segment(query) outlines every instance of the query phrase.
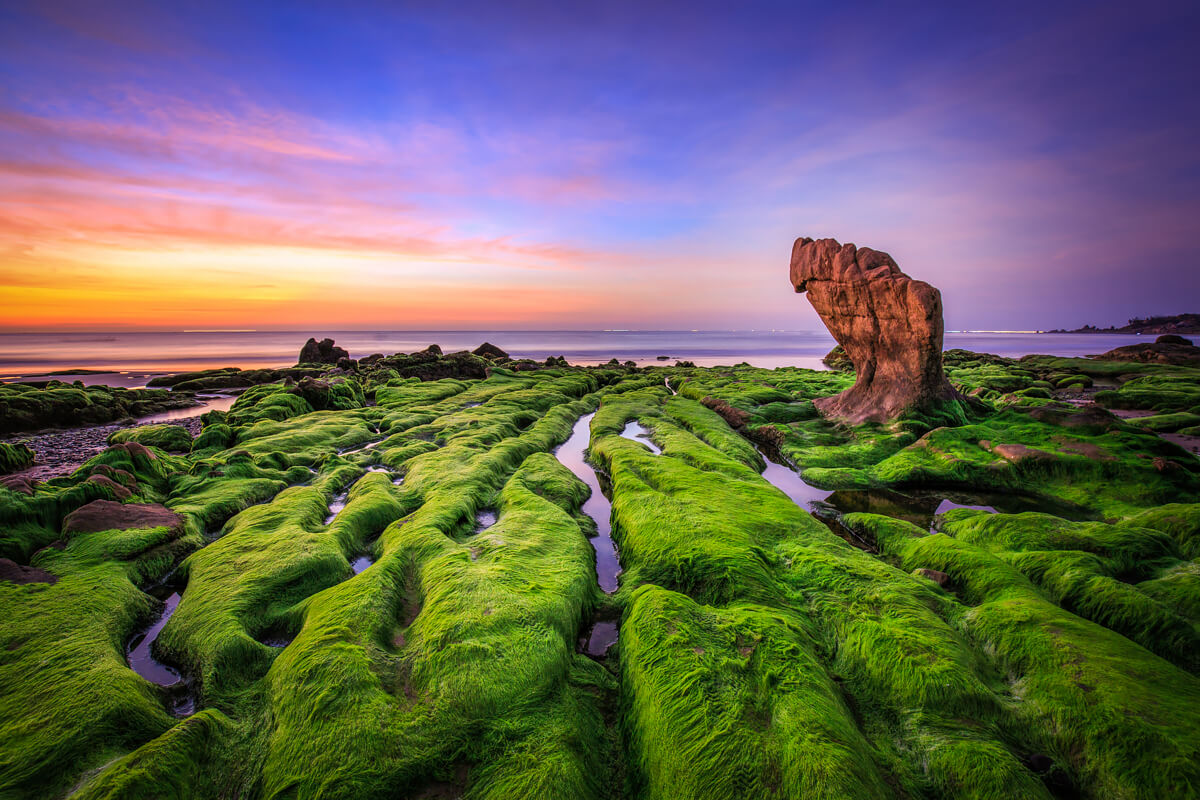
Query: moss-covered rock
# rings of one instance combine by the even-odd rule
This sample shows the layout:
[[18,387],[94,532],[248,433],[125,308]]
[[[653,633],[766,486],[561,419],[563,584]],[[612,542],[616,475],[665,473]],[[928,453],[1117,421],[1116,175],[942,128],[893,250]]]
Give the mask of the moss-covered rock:
[[114,444],[128,442],[135,442],[150,447],[155,447],[174,452],[186,452],[192,448],[192,435],[183,427],[178,425],[162,424],[137,426],[117,431],[110,435],[107,440],[109,444]]
[[43,385],[0,384],[0,433],[27,431],[50,427],[64,427],[103,423],[197,405],[189,393],[176,394],[160,389],[130,389],[102,386],[85,386],[81,383],[70,385],[51,379]]
[[35,456],[34,452],[24,443],[14,443],[0,442],[0,474],[6,474],[25,469],[33,464]]
[[[1141,424],[1056,399],[1091,380],[1116,394],[1148,377],[1187,387],[1182,368],[947,352],[947,374],[998,406],[969,406],[958,419],[909,417],[887,425],[843,426],[820,417],[812,401],[845,389],[849,375],[794,369],[530,365],[429,351],[377,358],[248,389],[229,411],[206,414],[201,434],[174,455],[165,429],[131,428],[69,477],[0,486],[0,602],[0,794],[20,800],[77,791],[77,797],[292,797],[425,796],[611,798],[810,797],[1187,797],[1200,782],[1198,651],[1200,527],[1196,460]],[[587,490],[552,454],[592,410],[588,456],[609,499],[622,574],[612,596],[599,591]],[[171,692],[141,678],[126,662],[126,647],[159,619],[163,606],[147,592],[168,575],[181,597],[149,651],[184,676],[197,707],[181,722]],[[762,476],[768,450],[773,471],[794,463],[810,483],[860,491],[829,496],[819,521]],[[617,644],[602,658],[578,652],[596,620],[620,626]],[[1149,426],[1185,430],[1189,405]],[[57,404],[82,404],[79,387],[55,387]],[[17,584],[4,575],[53,577]],[[992,491],[1021,496],[1006,505]]]

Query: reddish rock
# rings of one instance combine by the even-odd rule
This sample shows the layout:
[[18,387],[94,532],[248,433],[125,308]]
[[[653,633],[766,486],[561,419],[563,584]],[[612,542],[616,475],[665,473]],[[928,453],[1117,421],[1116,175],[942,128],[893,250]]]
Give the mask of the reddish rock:
[[7,581],[17,584],[42,583],[52,584],[57,582],[57,576],[43,569],[18,564],[8,558],[0,558],[0,580]]
[[927,568],[919,568],[914,571],[914,575],[930,580],[942,587],[947,586],[950,581],[949,575],[944,572]]
[[855,366],[856,384],[839,395],[815,401],[822,414],[852,423],[889,421],[906,412],[930,410],[960,397],[944,376],[941,352],[944,332],[940,292],[934,287],[903,274],[889,254],[828,239],[799,238],[794,244],[789,277],[796,292],[807,293],[812,305]]
[[1018,463],[1033,460],[1052,460],[1056,457],[1051,453],[1033,448],[1020,444],[1000,444],[992,447],[991,452],[1012,463]]
[[138,457],[151,461],[157,460],[156,455],[145,446],[140,443],[131,441],[127,441],[119,444],[112,445],[108,450],[124,450],[132,457],[136,460]]
[[86,483],[91,483],[99,485],[109,489],[114,497],[121,499],[129,498],[132,494],[130,490],[106,476],[98,474],[93,474],[86,479]]
[[126,504],[105,500],[95,500],[73,511],[64,520],[63,533],[86,533],[110,530],[143,529],[165,527],[182,533],[185,525],[184,517],[160,504]]
[[0,484],[14,492],[29,495],[33,495],[37,481],[25,476],[12,475],[0,477]]
[[91,474],[101,474],[123,485],[132,490],[137,489],[137,480],[131,473],[126,470],[113,467],[107,464],[97,464],[92,467]]

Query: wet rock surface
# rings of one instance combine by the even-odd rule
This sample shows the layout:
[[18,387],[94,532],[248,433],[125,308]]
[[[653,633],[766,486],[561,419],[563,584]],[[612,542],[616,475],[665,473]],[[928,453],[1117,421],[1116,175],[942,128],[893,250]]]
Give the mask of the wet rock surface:
[[[516,368],[468,353],[463,363],[487,362],[482,379],[408,380],[373,357],[325,371],[301,393],[298,381],[253,387],[230,409],[207,413],[192,451],[172,453],[130,436],[90,457],[80,472],[46,484],[8,475],[0,492],[0,573],[58,580],[0,584],[0,679],[19,714],[0,714],[0,774],[14,800],[71,795],[157,796],[177,776],[199,797],[447,794],[606,797],[633,781],[647,798],[802,797],[819,785],[842,797],[1158,797],[1200,782],[1200,636],[1195,632],[1200,463],[1158,433],[1190,429],[1198,373],[1181,367],[1041,357],[1025,361],[958,352],[944,358],[946,377],[987,405],[976,420],[955,426],[908,415],[885,426],[831,421],[813,405],[852,386],[849,374],[785,368]],[[436,366],[452,358],[431,348],[392,362]]]
[[940,291],[928,284],[905,275],[889,254],[828,239],[799,238],[793,248],[789,276],[796,293],[806,293],[815,310],[855,367],[856,379],[853,387],[836,396],[815,401],[824,414],[853,423],[890,421],[903,413],[935,410],[959,397],[944,375],[941,353],[944,329]]

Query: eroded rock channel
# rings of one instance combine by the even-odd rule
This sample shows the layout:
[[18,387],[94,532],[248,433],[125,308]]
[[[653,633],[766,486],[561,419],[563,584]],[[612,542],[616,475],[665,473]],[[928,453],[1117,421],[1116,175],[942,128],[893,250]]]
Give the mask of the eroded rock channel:
[[[1200,463],[1154,431],[1189,431],[1200,395],[1193,368],[1073,360],[945,354],[945,376],[967,403],[959,420],[913,416],[864,425],[823,417],[818,402],[852,387],[852,375],[796,369],[517,365],[433,351],[340,362],[306,385],[262,384],[206,419],[191,448],[165,449],[160,438],[114,443],[56,482],[14,480],[0,487],[0,682],[0,788],[17,800],[54,796],[157,796],[177,776],[193,797],[320,797],[345,794],[614,797],[805,797],[815,785],[839,797],[1158,797],[1200,782],[1200,647],[1194,607]],[[1113,378],[1089,399],[1158,413],[1125,421],[1096,406],[1059,403],[1045,385],[1084,386],[1094,375]],[[190,675],[202,703],[176,703]]]
[[[590,493],[580,509],[595,523],[596,535],[589,539],[595,552],[597,582],[606,595],[617,591],[621,570],[617,549],[612,537],[611,516],[611,503],[602,488],[599,475],[587,460],[591,422],[596,414],[590,413],[581,417],[575,424],[569,439],[555,451],[557,459],[589,487]],[[591,656],[602,657],[617,640],[617,622],[601,620],[593,623],[587,634],[584,649]]]

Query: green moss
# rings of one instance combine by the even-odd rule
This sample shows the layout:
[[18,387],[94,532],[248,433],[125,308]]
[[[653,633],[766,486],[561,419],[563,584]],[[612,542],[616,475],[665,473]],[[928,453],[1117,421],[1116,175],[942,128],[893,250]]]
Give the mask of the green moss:
[[646,585],[633,594],[621,630],[621,672],[635,796],[648,798],[781,797],[865,798],[891,796],[863,738],[837,688],[814,655],[806,621],[795,614],[743,604],[722,609],[698,605],[686,596]]
[[941,529],[955,538],[998,554],[1044,591],[1049,598],[1064,608],[1122,634],[1190,671],[1200,671],[1200,634],[1192,623],[1134,583],[1153,578],[1180,565],[1178,545],[1168,534],[1130,525],[1118,526],[1101,523],[1073,523],[1045,514],[996,515],[956,509],[945,516]]
[[198,540],[162,529],[142,531],[113,531],[73,535],[62,550],[42,550],[32,564],[57,576],[57,582],[17,585],[0,580],[0,613],[6,621],[0,633],[0,733],[5,758],[0,763],[0,785],[14,797],[40,797],[63,793],[82,770],[99,766],[124,750],[165,732],[173,722],[165,709],[163,691],[141,679],[126,666],[123,647],[132,634],[154,612],[154,601],[136,587],[161,576],[179,556],[196,546]]
[[[0,486],[0,556],[57,576],[57,584],[0,582],[0,665],[0,794],[22,799],[78,791],[81,797],[328,797],[465,795],[473,798],[776,797],[1049,798],[1048,786],[1024,764],[1036,752],[1053,760],[1047,780],[1085,797],[1187,796],[1197,777],[1197,556],[1196,462],[1149,431],[1044,397],[1088,382],[1185,392],[1184,370],[1043,358],[1019,360],[957,352],[945,354],[953,381],[1007,408],[959,407],[957,414],[846,428],[818,417],[812,400],[846,389],[853,376],[793,369],[675,367],[646,370],[483,366],[473,358],[408,355],[350,378],[255,386],[226,414],[213,412],[186,456],[165,453],[162,442],[115,444],[72,474],[20,492]],[[755,443],[777,449],[813,482],[832,487],[956,487],[959,503],[987,489],[1018,493],[1048,510],[1093,521],[955,510],[941,516],[937,536],[885,516],[849,514],[826,527],[765,481]],[[154,648],[190,678],[200,709],[182,722],[167,715],[165,694],[124,666],[124,644],[159,608],[141,589],[176,567],[182,599]],[[590,457],[610,498],[623,571],[616,594],[600,593],[582,505],[588,490],[550,454],[592,409]],[[185,528],[63,534],[64,515],[95,498],[163,503],[185,515]],[[620,620],[620,641],[601,661],[576,652],[595,619]],[[52,386],[54,404],[87,409],[80,387]],[[636,419],[662,454],[620,434]],[[476,516],[486,510],[498,520],[482,530]]]
[[0,384],[0,433],[35,430],[41,428],[105,423],[130,417],[142,416],[170,409],[194,406],[195,402],[187,393],[175,395],[163,389],[130,389],[102,386],[69,385],[57,380],[50,380],[43,386],[10,383]]
[[192,443],[192,449],[194,453],[207,450],[222,450],[231,446],[234,441],[234,434],[229,425],[222,423],[207,424]]
[[1013,695],[1021,701],[1014,710],[1030,741],[1074,765],[1087,793],[1099,796],[1170,796],[1191,791],[1200,779],[1200,680],[1103,626],[1080,618],[1054,605],[1017,569],[994,554],[944,534],[928,535],[907,523],[869,515],[852,515],[845,522],[870,531],[882,551],[897,558],[904,568],[931,568],[947,573],[968,607],[959,615],[969,634],[1011,675]]
[[34,452],[24,443],[13,444],[5,442],[0,442],[0,474],[5,474],[22,470],[32,465],[34,460]]
[[167,451],[182,452],[190,451],[193,444],[191,436],[183,426],[164,424],[137,426],[120,430],[110,434],[107,440],[108,444],[114,444],[132,441],[148,446],[157,447]]
[[1132,425],[1157,432],[1174,432],[1200,423],[1200,414],[1185,412],[1175,412],[1177,413],[1161,414],[1137,418],[1131,421]]
[[[1035,487],[1038,492],[1106,514],[1129,515],[1151,505],[1166,503],[1192,495],[1200,468],[1200,462],[1153,435],[1127,426],[1116,426],[1104,433],[1041,422],[1019,411],[1006,411],[977,424],[955,428],[936,429],[892,456],[870,467],[865,473],[878,486],[964,486],[1026,492]],[[1164,460],[1178,458],[1177,469],[1163,469]]]

